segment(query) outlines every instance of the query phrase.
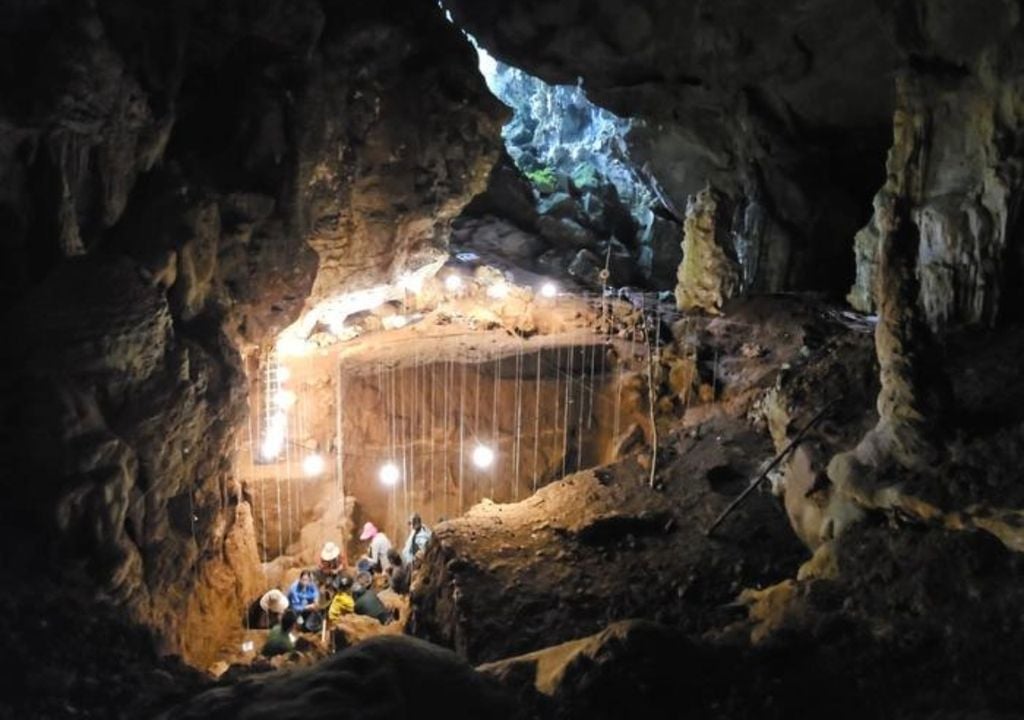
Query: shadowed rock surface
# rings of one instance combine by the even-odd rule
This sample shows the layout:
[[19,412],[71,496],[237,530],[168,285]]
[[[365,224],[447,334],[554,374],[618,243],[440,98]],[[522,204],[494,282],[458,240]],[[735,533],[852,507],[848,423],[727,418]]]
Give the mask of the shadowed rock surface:
[[482,187],[499,151],[500,104],[487,94],[468,43],[427,3],[405,2],[376,7],[321,2],[202,5],[106,0],[95,3],[42,3],[5,9],[0,116],[0,212],[4,225],[2,292],[8,300],[4,326],[17,340],[4,346],[2,453],[7,461],[11,503],[26,509],[7,529],[24,541],[38,542],[37,557],[60,557],[60,568],[90,577],[97,593],[125,607],[128,616],[157,630],[166,646],[202,663],[260,588],[251,511],[226,458],[244,414],[244,379],[239,351],[268,342],[302,310],[307,298],[384,281],[446,248],[447,221]]
[[231,686],[207,691],[180,707],[159,716],[163,720],[250,720],[280,718],[392,718],[494,718],[502,720],[523,717],[500,687],[486,676],[477,673],[451,652],[411,638],[378,638],[366,641],[310,668],[250,678]]

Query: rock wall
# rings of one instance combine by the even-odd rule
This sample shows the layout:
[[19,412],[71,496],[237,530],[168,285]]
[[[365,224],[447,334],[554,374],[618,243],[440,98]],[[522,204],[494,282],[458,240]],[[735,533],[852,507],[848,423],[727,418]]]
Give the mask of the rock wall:
[[1,291],[7,301],[3,321],[13,339],[3,350],[2,448],[11,500],[21,511],[9,526],[11,534],[66,570],[84,575],[100,596],[160,632],[166,650],[178,650],[200,664],[254,592],[256,561],[251,509],[230,472],[228,450],[244,409],[245,381],[237,350],[264,342],[293,320],[312,291],[316,298],[364,281],[377,281],[445,247],[446,220],[480,189],[499,152],[502,109],[486,92],[471,47],[432,3],[412,0],[375,7],[319,2],[135,3],[101,0],[87,3],[53,2],[7,8],[0,46],[0,173]]
[[[1021,88],[1000,75],[1007,70],[993,60],[994,67],[984,66],[973,72],[961,67],[936,75],[913,71],[899,83],[900,100],[891,155],[910,158],[916,164],[909,218],[918,229],[915,270],[921,281],[917,298],[933,331],[963,324],[993,325],[1002,314],[1015,313],[1013,285],[1020,272],[1019,208],[1021,196],[1020,138],[1024,132],[1020,121]],[[848,298],[852,306],[870,313],[879,305],[877,282],[881,234],[877,215],[856,235],[857,278]],[[893,192],[892,175],[883,192]]]

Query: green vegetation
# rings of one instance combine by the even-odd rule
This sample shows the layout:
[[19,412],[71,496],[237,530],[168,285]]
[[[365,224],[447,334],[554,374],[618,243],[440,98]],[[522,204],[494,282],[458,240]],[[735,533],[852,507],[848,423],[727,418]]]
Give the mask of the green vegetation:
[[526,176],[539,192],[546,194],[554,192],[557,187],[557,177],[553,169],[549,167],[545,167],[538,170],[527,172]]
[[572,174],[572,182],[578,189],[595,188],[601,184],[601,175],[595,166],[591,163],[587,162],[582,162],[574,170]]

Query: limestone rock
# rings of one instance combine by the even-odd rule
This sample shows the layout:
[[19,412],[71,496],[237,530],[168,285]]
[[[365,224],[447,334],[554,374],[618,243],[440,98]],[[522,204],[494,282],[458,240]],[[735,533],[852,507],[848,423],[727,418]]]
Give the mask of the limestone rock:
[[729,244],[725,209],[720,195],[709,187],[692,197],[688,205],[682,245],[683,249],[683,258],[677,273],[676,300],[677,306],[684,311],[697,309],[712,313],[719,312],[724,302],[735,295],[740,289],[740,278],[739,269]]
[[[1006,276],[1018,271],[1019,262],[1008,250],[1014,242],[1012,217],[1018,171],[1008,159],[999,137],[1016,132],[1019,122],[1003,103],[1021,103],[1017,90],[1009,91],[1014,98],[1000,98],[994,83],[999,80],[982,75],[944,84],[927,77],[910,76],[899,84],[900,111],[896,118],[889,164],[914,155],[916,163],[924,163],[911,182],[909,220],[918,228],[914,264],[920,283],[917,296],[929,326],[936,331],[960,324],[992,325],[1005,309],[1006,294],[1016,292],[1006,285]],[[878,307],[878,254],[882,236],[878,212],[857,235],[855,246],[857,278],[848,298],[853,306],[867,313]],[[883,192],[895,192],[891,179]]]

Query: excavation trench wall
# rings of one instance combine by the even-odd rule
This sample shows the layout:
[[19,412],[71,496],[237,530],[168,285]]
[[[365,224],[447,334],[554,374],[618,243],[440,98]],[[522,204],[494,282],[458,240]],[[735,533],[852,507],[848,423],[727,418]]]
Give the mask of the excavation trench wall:
[[[613,438],[643,420],[634,397],[615,396],[623,378],[612,349],[597,341],[568,346],[528,347],[509,354],[477,348],[461,358],[346,359],[319,357],[293,363],[297,403],[290,415],[291,441],[281,463],[260,464],[246,442],[240,446],[236,463],[254,510],[257,541],[264,562],[285,555],[300,564],[312,562],[325,541],[345,542],[350,557],[363,552],[357,529],[371,520],[397,543],[406,536],[408,515],[418,511],[428,525],[456,516],[482,501],[513,502],[566,473],[608,462],[615,451]],[[314,480],[304,476],[301,461],[307,451],[299,447],[320,449],[326,461],[325,472]],[[496,458],[488,469],[475,466],[472,455],[478,444],[493,449]],[[380,467],[391,461],[400,469],[400,480],[390,488],[380,481]],[[261,393],[254,387],[251,427],[258,447]]]

